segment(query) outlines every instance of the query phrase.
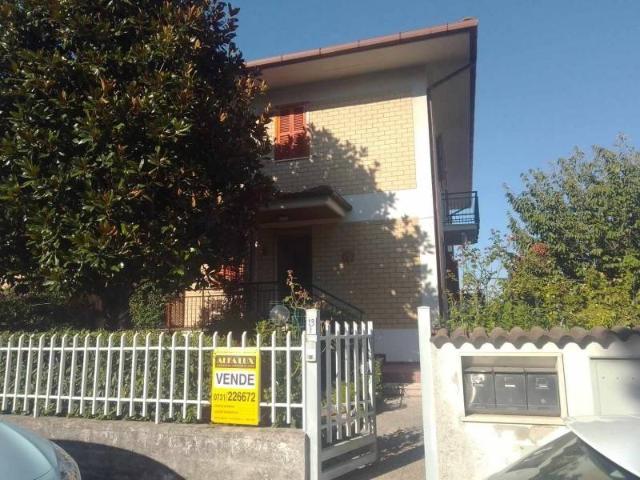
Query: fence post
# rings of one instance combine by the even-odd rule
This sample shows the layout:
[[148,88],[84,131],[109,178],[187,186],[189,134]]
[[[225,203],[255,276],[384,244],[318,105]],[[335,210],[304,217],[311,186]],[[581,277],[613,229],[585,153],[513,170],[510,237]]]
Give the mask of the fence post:
[[306,378],[305,387],[305,404],[303,409],[305,417],[305,430],[307,446],[307,457],[306,466],[309,480],[319,480],[321,472],[321,460],[320,456],[321,450],[321,343],[320,338],[321,328],[317,309],[306,309],[306,339],[304,349],[304,366]]
[[435,416],[435,399],[434,390],[432,357],[431,330],[431,316],[430,307],[426,306],[422,306],[418,308],[418,318],[420,361],[422,400],[423,426],[423,430],[425,454],[425,462],[426,480],[438,480],[438,469],[437,446]]

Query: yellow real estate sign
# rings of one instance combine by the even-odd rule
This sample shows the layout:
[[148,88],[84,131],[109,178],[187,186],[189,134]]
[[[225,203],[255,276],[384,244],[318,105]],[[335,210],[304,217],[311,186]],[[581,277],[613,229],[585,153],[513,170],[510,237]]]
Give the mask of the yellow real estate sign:
[[232,347],[230,348],[216,348],[213,354],[212,397],[211,419],[213,423],[218,423],[242,425],[258,425],[260,418],[260,354],[258,348],[244,348]]

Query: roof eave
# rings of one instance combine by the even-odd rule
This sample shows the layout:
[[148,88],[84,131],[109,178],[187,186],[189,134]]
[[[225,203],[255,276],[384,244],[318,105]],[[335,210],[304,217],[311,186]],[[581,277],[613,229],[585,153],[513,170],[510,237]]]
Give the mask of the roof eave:
[[475,119],[475,102],[476,92],[477,42],[477,29],[478,23],[476,19],[474,28],[470,29],[470,62],[471,66],[470,77],[470,116],[469,139],[469,161],[471,172],[471,186],[473,186],[473,174],[474,152]]
[[247,67],[253,69],[265,69],[313,60],[391,46],[420,41],[448,34],[470,31],[474,39],[478,24],[478,19],[471,18],[455,22],[427,28],[378,37],[332,46],[281,55],[247,62]]

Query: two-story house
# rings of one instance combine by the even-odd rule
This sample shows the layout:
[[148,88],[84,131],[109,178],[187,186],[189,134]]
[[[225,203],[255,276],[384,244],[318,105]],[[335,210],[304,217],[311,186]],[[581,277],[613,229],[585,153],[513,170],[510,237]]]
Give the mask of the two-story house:
[[418,361],[417,306],[429,304],[436,313],[445,311],[447,287],[455,291],[455,284],[447,280],[447,271],[457,270],[451,254],[451,246],[478,239],[478,215],[476,194],[472,191],[474,104],[477,20],[467,19],[449,24],[249,62],[247,66],[259,69],[270,90],[265,101],[271,104],[273,119],[270,125],[274,147],[273,154],[263,162],[265,171],[273,177],[282,194],[261,211],[259,228],[244,270],[244,281],[255,285],[252,296],[268,295],[269,285],[282,285],[291,269],[301,284],[316,297],[322,297],[331,304],[374,322],[377,353],[385,354],[388,361]]
[[471,19],[445,25],[249,62],[249,66],[259,68],[269,88],[268,99],[275,114],[271,125],[275,152],[265,162],[265,170],[273,177],[283,194],[263,211],[251,273],[253,281],[282,281],[290,268],[306,288],[316,287],[364,311],[366,319],[374,321],[377,352],[386,354],[389,361],[415,361],[418,357],[416,310],[419,305],[429,305],[438,312],[445,308],[446,271],[456,269],[449,253],[452,245],[477,239],[478,225],[477,201],[472,186],[474,102],[477,20]]

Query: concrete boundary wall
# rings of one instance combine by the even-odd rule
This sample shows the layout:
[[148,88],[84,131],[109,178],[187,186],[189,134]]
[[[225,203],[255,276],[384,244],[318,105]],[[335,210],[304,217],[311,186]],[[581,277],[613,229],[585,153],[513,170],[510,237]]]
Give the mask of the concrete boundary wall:
[[1,419],[32,430],[56,442],[68,451],[79,464],[83,480],[102,479],[166,480],[183,479],[195,480],[226,479],[240,480],[273,479],[302,480],[305,476],[305,433],[294,429],[252,428],[186,424],[154,424],[149,422],[93,420],[73,418],[49,417],[34,418],[16,415],[1,415]]
[[[431,381],[434,409],[431,425],[435,425],[435,452],[440,480],[451,479],[481,480],[504,468],[528,453],[567,431],[563,418],[597,415],[640,414],[640,378],[637,374],[640,366],[640,335],[624,335],[624,339],[606,331],[608,340],[600,343],[596,337],[582,342],[575,341],[555,342],[551,339],[535,344],[533,338],[514,344],[509,341],[478,340],[475,345],[472,338],[456,341],[451,337],[442,342],[443,333],[430,341]],[[529,357],[553,359],[557,366],[561,412],[559,417],[466,414],[463,389],[463,363],[482,356],[491,357],[493,362],[504,362],[506,358]]]

